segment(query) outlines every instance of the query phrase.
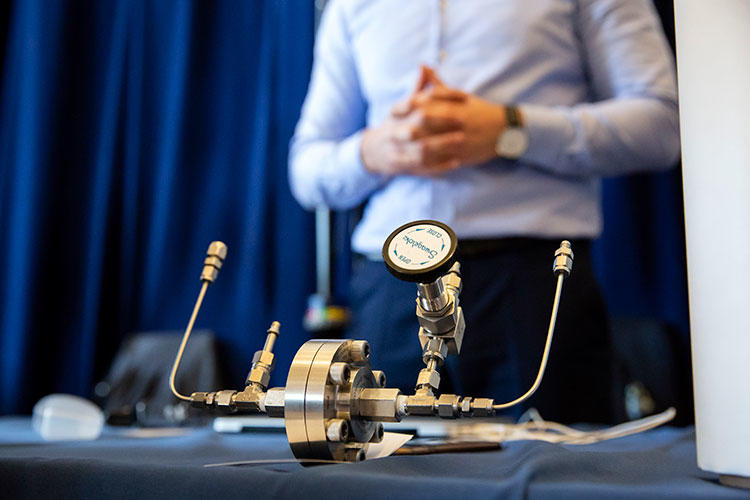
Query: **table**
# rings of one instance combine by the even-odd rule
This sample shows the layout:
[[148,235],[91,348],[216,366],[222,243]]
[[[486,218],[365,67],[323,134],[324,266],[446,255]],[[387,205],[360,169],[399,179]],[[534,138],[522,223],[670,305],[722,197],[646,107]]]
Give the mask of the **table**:
[[0,422],[0,497],[19,498],[268,498],[428,498],[477,499],[490,498],[575,499],[630,498],[749,498],[749,492],[720,485],[716,476],[696,468],[694,430],[665,427],[639,435],[585,446],[561,445],[528,441],[508,443],[502,451],[416,456],[396,456],[367,462],[304,467],[296,463],[265,463],[237,466],[203,467],[207,464],[249,460],[293,458],[283,433],[221,435],[208,428],[188,429],[183,436],[136,438],[109,427],[96,441],[46,443],[32,431],[29,418],[1,417]]

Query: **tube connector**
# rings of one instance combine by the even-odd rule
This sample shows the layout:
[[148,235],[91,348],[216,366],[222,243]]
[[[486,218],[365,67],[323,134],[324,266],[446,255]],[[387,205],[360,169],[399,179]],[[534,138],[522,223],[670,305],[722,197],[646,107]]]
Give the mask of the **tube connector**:
[[238,411],[254,413],[260,413],[265,411],[264,405],[266,398],[266,393],[252,390],[248,387],[244,391],[240,392],[233,390],[222,390],[214,392],[195,392],[191,394],[190,399],[191,406],[199,408],[215,408],[227,413],[233,413]]
[[459,296],[462,290],[462,279],[460,267],[460,264],[457,260],[453,265],[449,271],[442,278],[443,284],[446,291],[453,296],[454,299],[458,304]]
[[220,390],[222,391],[210,392],[195,392],[191,394],[190,399],[191,406],[196,407],[207,407],[220,409],[228,413],[233,413],[237,409],[234,401],[237,391],[231,390]]
[[213,283],[216,279],[226,257],[227,253],[227,247],[222,241],[213,241],[209,246],[206,257],[204,261],[204,267],[201,276],[201,281]]
[[267,335],[263,349],[255,352],[253,359],[251,368],[246,381],[246,385],[253,390],[257,392],[264,392],[268,386],[270,379],[271,372],[275,365],[275,356],[272,351],[280,331],[280,322],[274,321],[267,331]]
[[553,265],[553,271],[556,277],[562,273],[567,277],[571,274],[572,270],[574,255],[569,241],[565,240],[561,242],[560,247],[556,250],[554,255],[555,257]]

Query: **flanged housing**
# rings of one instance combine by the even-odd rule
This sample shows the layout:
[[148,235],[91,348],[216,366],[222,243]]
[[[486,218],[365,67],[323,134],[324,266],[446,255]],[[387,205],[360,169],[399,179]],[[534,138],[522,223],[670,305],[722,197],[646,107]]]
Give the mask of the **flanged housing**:
[[[293,360],[289,372],[284,395],[284,413],[287,436],[294,455],[298,458],[308,458],[349,461],[361,460],[364,456],[364,446],[378,436],[379,424],[363,415],[363,407],[359,397],[365,390],[382,390],[369,365],[369,344],[365,341],[339,340],[311,340],[302,345]],[[384,401],[365,399],[364,406],[367,412],[384,413],[396,419],[395,404],[399,392],[387,393],[392,398],[391,410]]]

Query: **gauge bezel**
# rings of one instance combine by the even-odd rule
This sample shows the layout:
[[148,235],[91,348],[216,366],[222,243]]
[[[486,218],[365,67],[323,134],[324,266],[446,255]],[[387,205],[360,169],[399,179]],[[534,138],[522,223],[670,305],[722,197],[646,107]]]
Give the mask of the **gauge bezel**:
[[[392,275],[401,280],[409,282],[422,283],[430,283],[435,281],[447,272],[455,262],[457,245],[457,238],[455,233],[449,226],[442,222],[434,220],[425,219],[409,222],[399,227],[390,234],[383,245],[382,254],[386,267]],[[411,270],[400,267],[388,254],[388,249],[392,240],[398,235],[410,227],[424,224],[438,227],[447,233],[450,239],[450,247],[448,252],[445,257],[433,265],[423,269]]]

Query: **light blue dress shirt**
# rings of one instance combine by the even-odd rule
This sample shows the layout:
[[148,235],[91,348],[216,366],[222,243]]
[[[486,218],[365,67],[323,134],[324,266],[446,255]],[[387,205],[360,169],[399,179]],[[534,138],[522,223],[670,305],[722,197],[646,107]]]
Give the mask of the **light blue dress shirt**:
[[[345,210],[366,201],[364,214],[354,233],[352,245],[357,252],[376,256],[388,234],[402,223],[418,219],[439,219],[453,228],[460,238],[492,238],[510,236],[593,238],[601,233],[600,177],[673,166],[679,154],[677,98],[673,58],[650,0],[332,0],[324,13],[316,43],[311,82],[290,150],[290,181],[293,194],[304,207],[326,206]],[[420,63],[432,66],[447,85],[475,94],[495,103],[517,103],[529,134],[529,148],[517,162],[498,158],[480,165],[469,165],[437,177],[389,176],[371,173],[361,164],[360,145],[363,129],[381,124],[395,103],[407,97],[415,86]]]

